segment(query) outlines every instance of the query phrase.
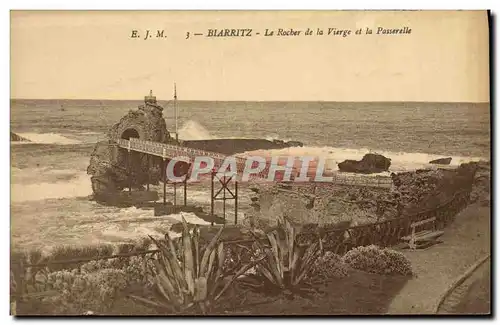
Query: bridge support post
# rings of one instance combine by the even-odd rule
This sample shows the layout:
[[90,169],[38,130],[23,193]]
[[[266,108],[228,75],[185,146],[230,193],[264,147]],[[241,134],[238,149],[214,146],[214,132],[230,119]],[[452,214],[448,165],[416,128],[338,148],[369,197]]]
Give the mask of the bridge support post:
[[184,194],[184,201],[183,203],[186,208],[187,205],[187,178],[188,178],[186,174],[183,184]]
[[173,182],[174,192],[174,196],[173,200],[174,208],[178,207],[177,206],[176,201],[177,187],[177,183],[175,182]]
[[[223,185],[221,189],[222,189],[223,195],[222,199],[223,203],[223,211],[224,225],[226,222],[226,186],[225,188],[224,184],[226,181],[226,176],[223,176],[223,180],[221,180],[221,181]],[[220,194],[220,191],[219,192]]]
[[212,171],[211,176],[211,218],[212,216],[211,226],[215,225],[214,224],[214,185],[215,171]]
[[[215,201],[219,200],[223,201],[223,211],[224,225],[226,222],[226,200],[235,200],[235,224],[237,223],[238,205],[238,186],[237,181],[238,180],[234,179],[234,193],[228,186],[235,176],[234,175],[228,176],[225,175],[221,178],[218,176],[216,171],[213,171],[211,175],[211,215],[214,219],[214,209]],[[217,179],[221,186],[215,194],[215,180]],[[215,223],[212,219],[212,225]],[[219,196],[222,192],[222,197]]]
[[150,155],[148,154],[146,154],[147,164],[147,191],[149,191],[150,187]]
[[129,193],[133,192],[132,191],[132,168],[131,157],[131,153],[130,138],[129,140],[128,148],[127,163],[127,170],[129,185]]
[[167,167],[166,154],[166,150],[167,149],[163,148],[162,155],[163,160],[162,167],[163,185],[163,204],[165,207],[166,203],[166,191],[167,173]]
[[166,184],[167,180],[166,171],[166,161],[167,160],[163,159],[162,169],[163,179],[163,205],[166,205]]
[[235,189],[234,197],[235,203],[235,224],[237,224],[238,220],[238,182],[239,181],[235,180],[235,185],[234,183]]

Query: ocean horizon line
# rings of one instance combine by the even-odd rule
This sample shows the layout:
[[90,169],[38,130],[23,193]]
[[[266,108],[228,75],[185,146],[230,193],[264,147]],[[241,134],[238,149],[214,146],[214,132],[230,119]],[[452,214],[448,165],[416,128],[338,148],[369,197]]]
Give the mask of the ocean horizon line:
[[[331,103],[424,103],[447,104],[490,104],[490,101],[480,101],[476,102],[470,101],[417,101],[413,100],[407,101],[402,100],[396,101],[384,101],[380,100],[366,101],[346,101],[324,100],[218,100],[188,99],[178,99],[177,102],[216,102],[239,103],[249,102],[258,103]],[[80,98],[10,98],[11,101],[97,101],[95,102],[102,101],[111,102],[124,101],[135,102],[144,100],[144,98],[130,99],[102,99]],[[161,99],[157,97],[157,101],[162,102],[169,102],[174,100],[172,99]]]

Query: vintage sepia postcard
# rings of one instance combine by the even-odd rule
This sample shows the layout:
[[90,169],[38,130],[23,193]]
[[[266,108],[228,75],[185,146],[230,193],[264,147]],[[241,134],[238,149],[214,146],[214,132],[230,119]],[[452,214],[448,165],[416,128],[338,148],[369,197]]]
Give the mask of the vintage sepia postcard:
[[248,315],[491,315],[491,252],[489,40],[490,17],[488,11],[11,11],[11,98],[10,102],[11,194],[10,312],[14,316],[35,315]]

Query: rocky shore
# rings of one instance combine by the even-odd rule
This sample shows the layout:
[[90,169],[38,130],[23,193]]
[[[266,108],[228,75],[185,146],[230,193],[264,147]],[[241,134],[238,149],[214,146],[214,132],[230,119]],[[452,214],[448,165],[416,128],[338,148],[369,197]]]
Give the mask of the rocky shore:
[[462,190],[471,190],[471,201],[478,201],[489,203],[490,166],[488,162],[474,162],[460,165],[457,169],[420,170],[396,174],[392,174],[393,187],[389,188],[380,188],[319,183],[315,184],[266,184],[253,187],[254,194],[252,200],[255,211],[244,220],[244,225],[258,228],[274,226],[278,215],[286,215],[297,224],[303,225],[313,223],[320,225],[325,224],[336,224],[346,226],[366,224],[398,217],[437,207],[451,199],[456,192]]
[[30,142],[29,140],[25,138],[20,136],[17,134],[13,132],[10,132],[10,141],[15,142]]

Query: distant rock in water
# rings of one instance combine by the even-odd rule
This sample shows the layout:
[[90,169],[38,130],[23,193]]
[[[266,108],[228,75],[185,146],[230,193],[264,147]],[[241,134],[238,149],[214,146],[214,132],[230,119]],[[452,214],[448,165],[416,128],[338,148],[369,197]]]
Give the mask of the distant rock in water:
[[10,132],[10,141],[19,142],[31,142],[31,141],[16,134],[12,132]]
[[449,165],[451,162],[452,158],[450,157],[446,158],[442,158],[430,161],[429,163],[432,164]]
[[182,141],[182,145],[188,147],[207,151],[216,152],[228,155],[256,150],[260,150],[281,149],[291,147],[303,147],[302,143],[298,141],[291,141],[287,142],[280,140],[269,140],[256,138],[254,139],[219,139],[197,140],[188,140]]
[[391,164],[391,160],[379,154],[368,153],[363,157],[361,161],[351,160],[346,160],[338,164],[339,171],[344,172],[349,172],[365,174],[378,173],[383,172],[388,170]]

